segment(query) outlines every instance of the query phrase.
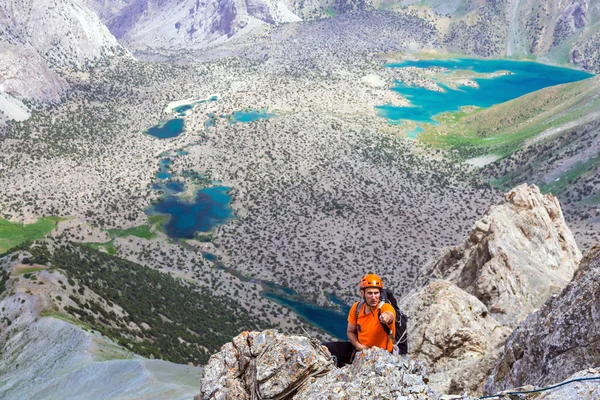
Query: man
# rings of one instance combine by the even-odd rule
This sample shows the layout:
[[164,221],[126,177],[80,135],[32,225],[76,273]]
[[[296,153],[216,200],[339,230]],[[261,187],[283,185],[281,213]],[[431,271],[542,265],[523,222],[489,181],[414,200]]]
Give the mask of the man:
[[[323,343],[336,358],[338,367],[352,363],[355,353],[371,347],[379,347],[392,352],[393,348],[393,338],[395,334],[395,326],[394,321],[396,317],[395,311],[391,304],[381,301],[382,280],[376,274],[367,274],[360,281],[360,291],[363,301],[355,303],[349,311],[348,318],[347,335],[350,342],[331,342]],[[385,330],[384,325],[389,328],[389,335]],[[356,313],[358,307],[360,312]]]

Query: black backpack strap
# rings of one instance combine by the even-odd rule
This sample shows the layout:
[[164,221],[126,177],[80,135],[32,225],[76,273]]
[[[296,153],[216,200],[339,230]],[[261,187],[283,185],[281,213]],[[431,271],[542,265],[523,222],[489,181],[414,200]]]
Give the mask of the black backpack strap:
[[363,304],[364,304],[364,299],[359,302],[356,302],[355,319],[355,325],[358,325],[358,318],[360,310],[361,309]]

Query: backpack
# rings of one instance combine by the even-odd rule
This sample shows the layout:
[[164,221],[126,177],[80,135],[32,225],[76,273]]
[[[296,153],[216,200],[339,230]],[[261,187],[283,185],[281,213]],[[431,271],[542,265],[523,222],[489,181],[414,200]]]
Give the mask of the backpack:
[[[380,315],[381,306],[385,303],[389,303],[394,308],[396,315],[395,322],[395,327],[396,333],[393,339],[394,346],[398,346],[399,354],[406,355],[408,351],[408,338],[407,329],[408,317],[399,307],[392,291],[388,289],[382,289],[381,294],[380,303],[378,307],[378,318]],[[355,313],[355,320],[357,325],[358,320],[358,316],[364,302],[363,298],[357,305]],[[387,325],[381,323],[384,330],[390,336],[391,332]]]

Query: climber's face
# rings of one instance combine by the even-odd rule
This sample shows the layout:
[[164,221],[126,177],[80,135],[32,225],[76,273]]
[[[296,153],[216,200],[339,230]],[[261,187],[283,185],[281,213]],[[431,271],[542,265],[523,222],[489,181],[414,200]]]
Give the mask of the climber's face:
[[380,298],[380,289],[378,288],[367,288],[363,291],[366,304],[371,307],[375,307],[378,305]]

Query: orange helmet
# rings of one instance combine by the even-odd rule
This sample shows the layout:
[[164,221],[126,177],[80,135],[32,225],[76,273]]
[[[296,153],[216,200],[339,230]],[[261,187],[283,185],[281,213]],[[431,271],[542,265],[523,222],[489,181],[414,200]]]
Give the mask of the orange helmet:
[[383,285],[382,281],[380,277],[374,274],[367,274],[361,279],[360,286],[361,289],[372,287],[376,288],[383,289]]

